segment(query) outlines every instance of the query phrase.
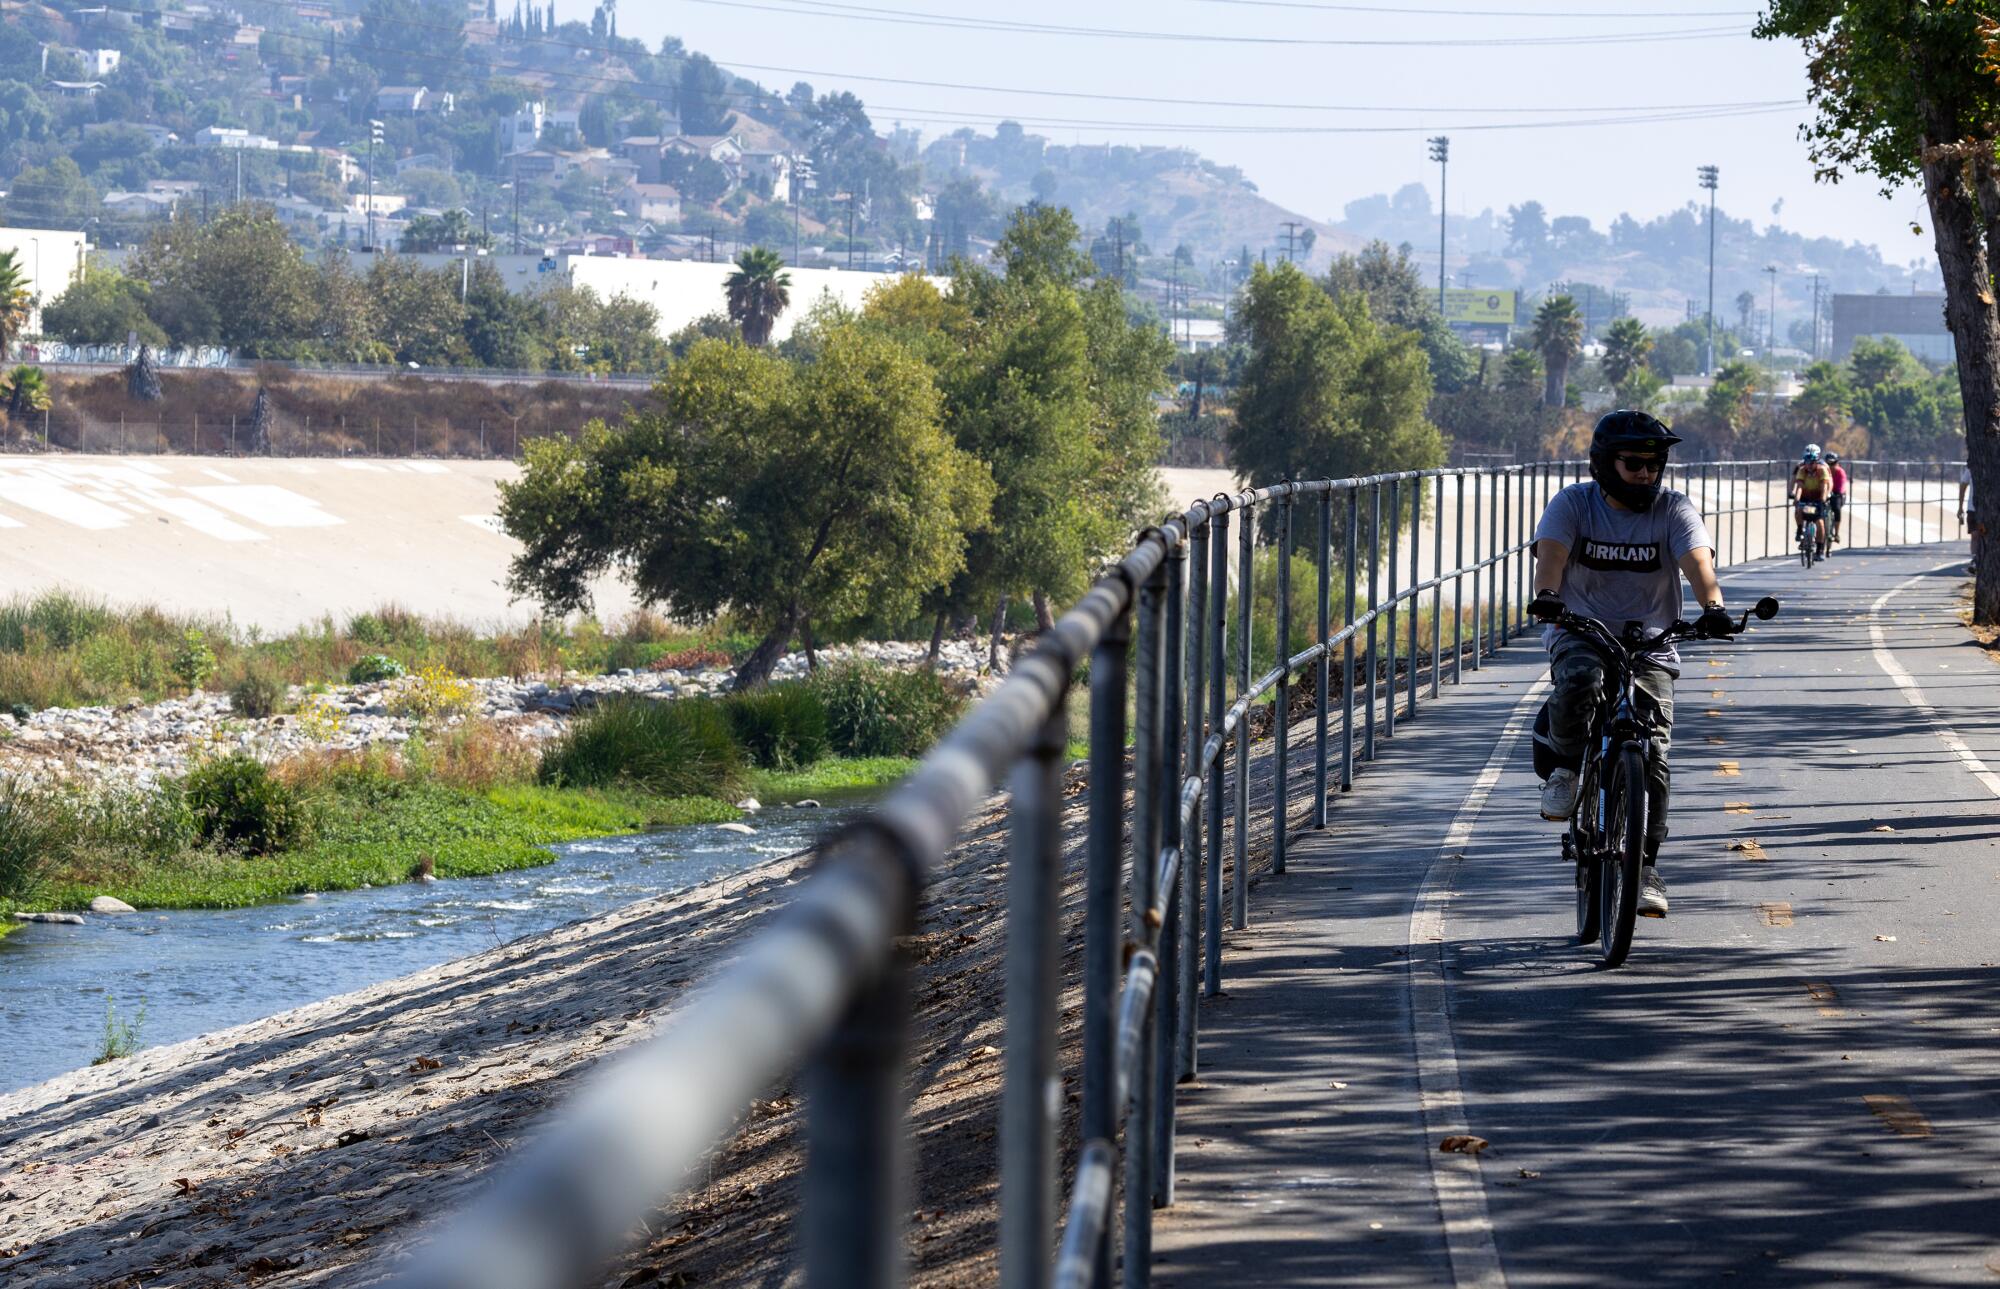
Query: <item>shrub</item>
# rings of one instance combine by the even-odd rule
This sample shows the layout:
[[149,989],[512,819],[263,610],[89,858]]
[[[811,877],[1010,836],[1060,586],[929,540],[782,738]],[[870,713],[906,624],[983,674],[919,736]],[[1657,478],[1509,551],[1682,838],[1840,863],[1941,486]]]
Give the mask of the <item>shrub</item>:
[[346,634],[358,643],[373,646],[383,646],[391,643],[392,637],[390,630],[380,617],[372,613],[361,613],[349,618]]
[[471,683],[454,675],[445,667],[433,665],[424,667],[388,700],[388,709],[392,714],[425,720],[437,717],[469,714],[476,707],[478,700],[477,690]]
[[848,757],[883,756],[913,757],[923,754],[958,718],[964,701],[929,670],[898,671],[869,663],[846,662],[817,671],[808,683],[819,695],[826,711],[832,751]]
[[824,758],[830,750],[827,708],[819,693],[807,684],[793,682],[732,695],[723,704],[736,738],[755,765],[768,769],[790,770],[810,765]]
[[326,742],[338,737],[344,728],[345,714],[343,709],[323,695],[314,695],[302,704],[297,714],[297,725],[305,737],[316,742]]
[[729,796],[742,784],[742,754],[722,705],[710,699],[657,700],[623,697],[611,699],[577,721],[543,753],[538,778],[547,785],[582,788],[629,784],[665,797]]
[[247,668],[229,691],[232,707],[241,716],[252,719],[266,719],[279,713],[283,708],[286,697],[286,686],[266,668],[253,666]]
[[171,666],[175,678],[189,691],[198,690],[214,673],[217,663],[215,655],[208,645],[205,634],[200,628],[189,627],[183,631],[179,644],[173,656]]
[[111,993],[105,993],[106,1008],[99,1052],[90,1063],[94,1066],[129,1057],[142,1047],[140,1035],[146,1021],[146,1007],[143,999],[136,1014],[130,1022],[119,1020]]
[[465,721],[436,738],[412,741],[405,752],[413,773],[454,788],[482,792],[501,785],[533,782],[538,771],[535,751],[524,739],[490,722],[476,719]]
[[102,603],[83,599],[63,591],[50,591],[30,599],[16,598],[0,605],[0,650],[19,652],[29,647],[31,640],[38,646],[66,649],[82,643],[104,628],[111,618],[110,612]]
[[264,765],[251,756],[238,754],[205,763],[187,775],[184,791],[196,832],[204,842],[251,854],[266,854],[307,841],[312,833],[312,812],[306,799],[288,784],[272,776]]
[[407,673],[405,668],[396,658],[380,653],[371,653],[356,660],[348,670],[346,680],[351,685],[370,684],[401,677]]
[[50,862],[59,859],[73,848],[80,828],[73,812],[65,808],[65,803],[51,795],[10,783],[0,789],[0,898],[22,898],[34,892]]
[[653,671],[679,670],[687,671],[730,666],[732,661],[728,654],[710,647],[698,646],[671,651],[660,655],[649,664]]

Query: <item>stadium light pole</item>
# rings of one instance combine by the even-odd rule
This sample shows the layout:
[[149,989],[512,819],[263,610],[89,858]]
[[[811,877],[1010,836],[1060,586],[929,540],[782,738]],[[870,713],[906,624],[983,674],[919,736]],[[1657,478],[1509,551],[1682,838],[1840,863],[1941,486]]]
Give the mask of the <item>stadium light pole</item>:
[[1445,312],[1446,286],[1446,223],[1448,206],[1446,200],[1447,167],[1449,152],[1449,137],[1441,135],[1428,139],[1430,159],[1438,163],[1440,167],[1440,252],[1439,275],[1439,309],[1441,318]]
[[1766,265],[1765,272],[1769,275],[1770,283],[1769,308],[1768,312],[1767,351],[1775,351],[1775,290],[1776,280],[1779,270],[1778,265]]
[[1714,344],[1714,269],[1715,247],[1715,205],[1720,169],[1712,164],[1698,167],[1699,185],[1709,192],[1709,230],[1708,299],[1706,318],[1706,340],[1703,375],[1713,374]]
[[376,145],[383,140],[384,122],[370,118],[368,122],[369,130],[367,190],[367,242],[369,252],[376,250],[375,229],[375,211],[373,181],[373,162]]

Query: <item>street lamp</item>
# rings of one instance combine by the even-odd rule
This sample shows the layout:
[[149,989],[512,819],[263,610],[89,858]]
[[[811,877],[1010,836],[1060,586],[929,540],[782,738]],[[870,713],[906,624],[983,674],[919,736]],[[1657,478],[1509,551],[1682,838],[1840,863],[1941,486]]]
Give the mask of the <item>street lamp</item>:
[[1776,279],[1779,269],[1775,264],[1766,266],[1764,270],[1770,277],[1770,302],[1767,314],[1767,355],[1775,351],[1775,289]]
[[1447,167],[1449,152],[1449,137],[1441,135],[1428,139],[1430,159],[1440,165],[1440,249],[1439,272],[1439,309],[1441,318],[1445,311],[1446,281],[1446,195]]
[[1715,202],[1720,168],[1712,165],[1698,167],[1698,184],[1709,192],[1709,220],[1708,306],[1706,316],[1706,348],[1703,371],[1704,375],[1712,375],[1714,356],[1714,269],[1715,247]]

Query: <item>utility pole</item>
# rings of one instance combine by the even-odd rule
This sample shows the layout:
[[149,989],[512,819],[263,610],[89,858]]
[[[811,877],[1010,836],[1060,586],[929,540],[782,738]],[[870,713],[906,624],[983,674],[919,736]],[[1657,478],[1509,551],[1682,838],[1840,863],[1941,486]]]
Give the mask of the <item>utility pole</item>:
[[383,121],[371,119],[368,121],[369,135],[367,166],[367,249],[372,252],[376,249],[375,238],[375,211],[373,187],[373,159],[376,146],[383,139]]
[[1698,184],[1709,192],[1709,229],[1708,302],[1706,317],[1706,351],[1704,356],[1703,375],[1712,375],[1714,362],[1714,271],[1715,249],[1715,204],[1719,178],[1719,167],[1712,165],[1698,167]]
[[1775,290],[1776,278],[1779,271],[1777,265],[1767,265],[1765,271],[1770,277],[1770,303],[1768,313],[1767,357],[1775,348]]
[[243,199],[242,176],[242,161],[243,149],[239,146],[235,151],[235,204],[240,205]]
[[803,157],[794,157],[790,188],[795,226],[794,264],[798,263],[801,258],[800,208],[802,187],[814,186],[814,173],[810,160]]
[[1449,152],[1449,137],[1441,135],[1428,139],[1430,159],[1439,164],[1440,170],[1440,243],[1439,266],[1439,309],[1441,318],[1445,312],[1446,286],[1446,269],[1447,167]]
[[1817,362],[1819,357],[1821,286],[1821,275],[1815,271],[1813,278],[1813,315],[1811,339],[1811,353],[1812,361]]
[[1284,231],[1286,246],[1286,262],[1296,262],[1295,244],[1298,232],[1304,225],[1297,221],[1285,221],[1282,225]]

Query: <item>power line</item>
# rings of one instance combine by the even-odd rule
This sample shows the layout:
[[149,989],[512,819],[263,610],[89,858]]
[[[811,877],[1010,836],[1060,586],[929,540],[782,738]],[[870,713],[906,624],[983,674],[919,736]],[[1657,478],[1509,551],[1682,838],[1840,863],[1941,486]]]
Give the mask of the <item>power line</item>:
[[1422,47],[1565,46],[1652,43],[1749,35],[1751,28],[1738,26],[1677,29],[1625,34],[1606,33],[1554,36],[1431,38],[1335,38],[1172,32],[1071,26],[982,18],[970,18],[842,3],[832,0],[783,0],[783,4],[754,3],[750,0],[691,0],[696,3],[734,9],[945,29],[1186,43],[1264,45],[1303,47]]
[[1338,3],[1316,3],[1311,0],[1192,0],[1201,3],[1294,9],[1315,11],[1395,14],[1399,16],[1444,16],[1506,18],[1603,19],[1609,20],[1719,18],[1753,19],[1759,16],[1759,10],[1626,11],[1618,10],[1571,11],[1416,8]]
[[[1699,104],[1571,105],[1541,106],[1395,106],[1375,104],[1322,104],[1275,101],[1192,99],[1180,96],[1129,95],[891,77],[824,69],[806,69],[722,59],[718,67],[916,87],[1023,96],[1211,108],[1357,113],[1459,112],[1497,115],[1518,114],[1594,114],[1723,110],[1803,106],[1803,99],[1771,99]],[[637,79],[440,54],[422,49],[378,46],[383,52],[436,62],[460,61],[527,75],[637,89],[668,90],[674,87]],[[508,37],[503,44],[532,45],[595,53],[608,52],[603,46],[549,36]],[[377,19],[382,25],[449,34],[461,34],[461,29],[445,24],[389,17]],[[714,97],[735,104],[761,104],[783,98],[778,92],[746,93],[725,90]],[[319,47],[324,38],[299,33],[269,32],[273,38],[300,41]],[[279,9],[297,9],[293,0],[238,0]],[[142,9],[105,5],[120,12],[141,13]],[[898,109],[875,105],[874,111],[925,109]],[[646,58],[670,57],[648,53]],[[999,119],[1016,119],[1009,113]]]

